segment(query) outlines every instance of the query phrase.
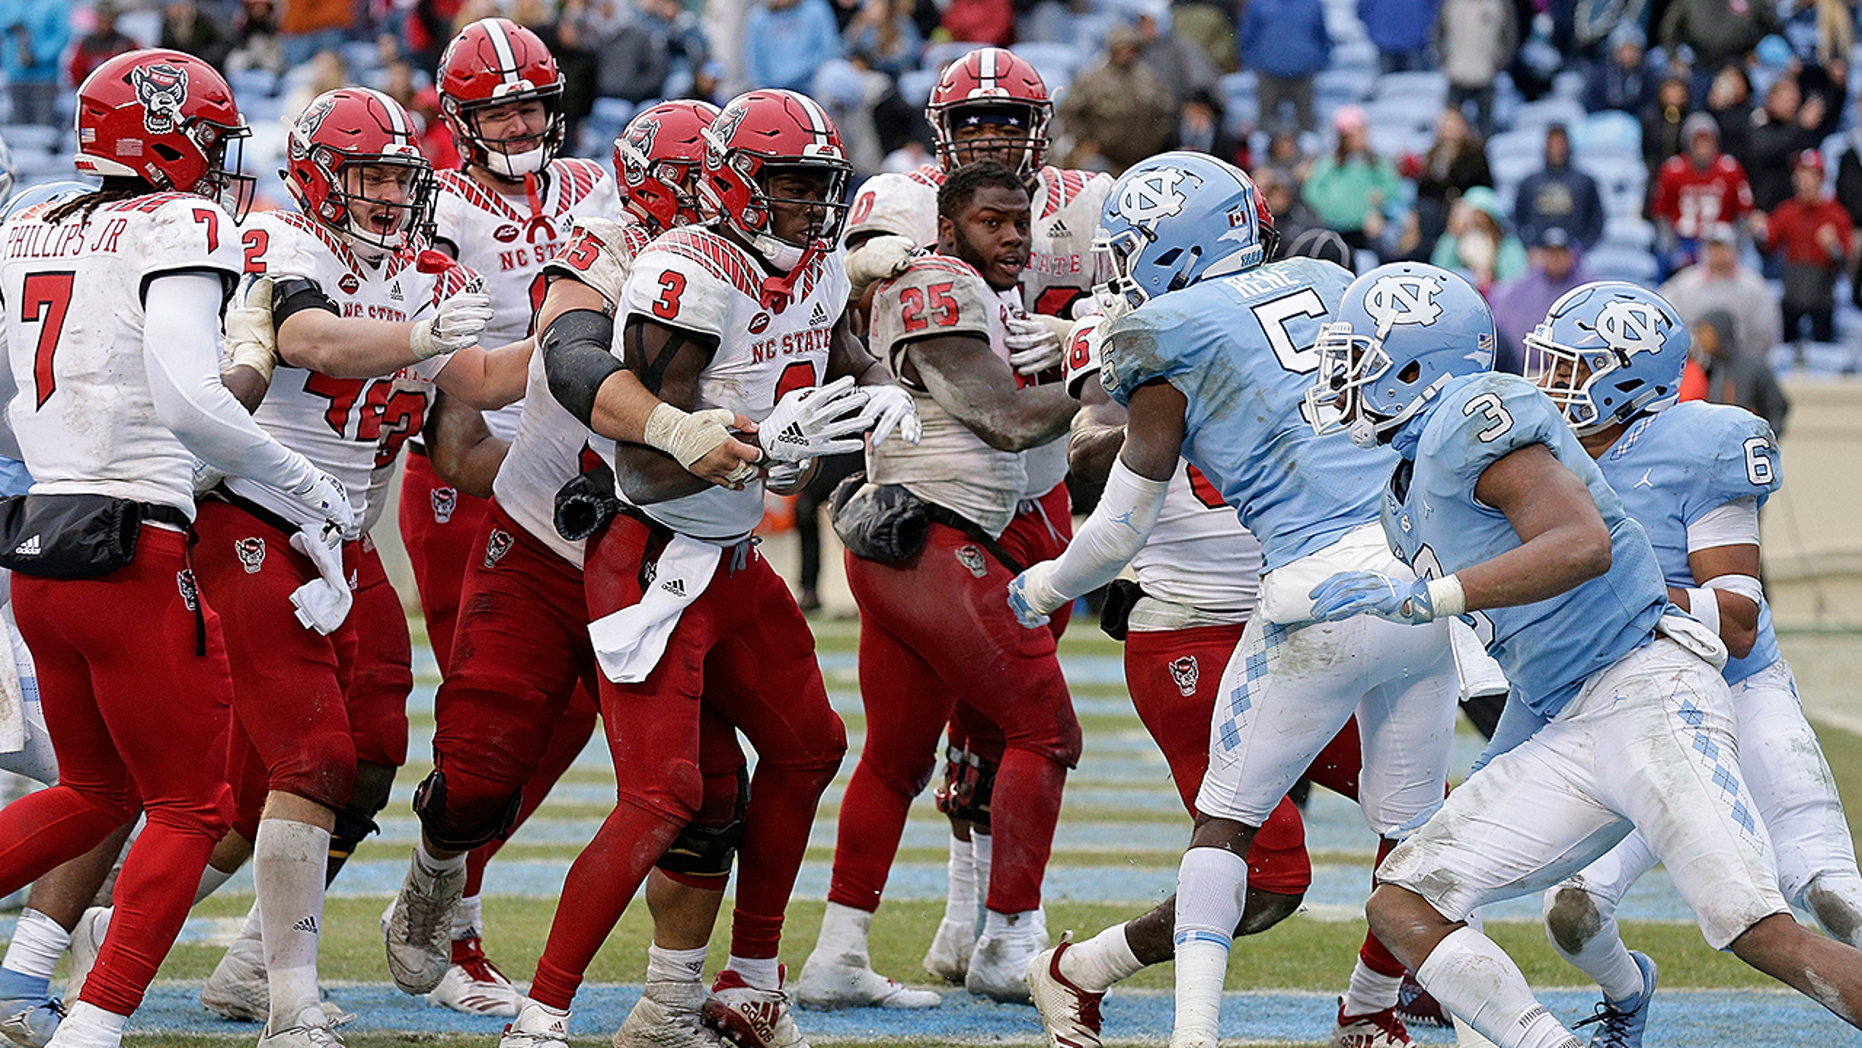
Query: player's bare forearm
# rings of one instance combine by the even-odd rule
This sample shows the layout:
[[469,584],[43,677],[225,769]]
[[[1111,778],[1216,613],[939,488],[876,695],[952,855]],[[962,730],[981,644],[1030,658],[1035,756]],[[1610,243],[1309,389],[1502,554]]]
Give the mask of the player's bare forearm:
[[1129,399],[1125,427],[1126,434],[1119,456],[1126,466],[1141,477],[1153,480],[1167,480],[1174,474],[1181,453],[1188,399],[1173,386],[1163,380],[1153,380],[1134,390]]
[[[1728,590],[1710,590],[1718,604],[1720,636],[1733,658],[1743,658],[1750,653],[1757,640],[1760,612],[1759,605],[1748,597]],[[1760,548],[1757,544],[1741,543],[1732,545],[1710,547],[1689,552],[1689,566],[1698,586],[1706,586],[1711,579],[1728,575],[1740,575],[1755,579],[1761,577]],[[1691,594],[1670,587],[1671,598],[1678,606],[1691,611]],[[1678,591],[1681,599],[1673,598]]]
[[481,347],[468,347],[453,353],[434,381],[441,389],[477,410],[491,410],[508,405],[524,396],[529,358],[536,341],[528,337],[513,343],[488,350]]
[[221,373],[221,382],[249,413],[254,412],[262,402],[269,388],[269,379],[250,366],[239,364]]
[[616,478],[620,489],[635,505],[644,505],[671,500],[707,490],[714,486],[714,482],[682,467],[670,455],[642,444],[617,444],[616,463]]
[[320,309],[300,309],[277,326],[277,344],[280,358],[286,363],[338,378],[371,378],[390,374],[417,361],[409,342],[415,323],[386,321],[360,317],[340,317]]
[[442,391],[435,395],[422,432],[433,468],[442,480],[461,491],[480,498],[491,498],[493,481],[511,445],[492,434],[479,411]]
[[894,377],[885,363],[871,354],[863,343],[853,335],[847,318],[843,316],[833,331],[825,377],[829,381],[845,375],[853,375],[859,386],[896,384]]
[[1584,482],[1560,463],[1547,446],[1535,443],[1511,452],[1487,468],[1475,486],[1475,499],[1504,513],[1522,544],[1495,557],[1455,572],[1466,596],[1466,611],[1528,604],[1553,597],[1607,572],[1611,565],[1610,534]]
[[[616,418],[632,434],[615,437],[634,444],[622,446],[617,472],[623,489],[633,498],[633,484],[639,484],[642,493],[636,501],[660,501],[699,491],[713,485],[733,486],[728,476],[763,457],[746,433],[743,439],[727,438],[685,467],[680,467],[677,460],[644,443],[647,421],[661,402],[686,412],[697,410],[701,375],[716,346],[687,332],[642,320],[624,327],[623,352],[624,370],[607,377],[598,391],[596,414],[602,414],[601,400],[612,392],[617,409],[626,416]],[[732,424],[738,432],[754,431],[754,423],[739,414]]]
[[535,319],[534,331],[545,332],[557,318],[570,311],[583,309],[606,313],[610,312],[610,305],[600,292],[579,280],[567,277],[559,276],[551,278],[546,294]]
[[950,336],[912,342],[907,351],[913,366],[938,404],[994,449],[1013,453],[1046,444],[1064,435],[1079,406],[1059,383],[1019,389],[1007,362],[996,356],[982,337]]
[[1091,481],[1102,481],[1109,472],[1124,443],[1126,412],[1104,392],[1103,386],[1090,379],[1083,384],[1081,400],[1083,406],[1071,423],[1068,450],[1069,471],[1076,476]]

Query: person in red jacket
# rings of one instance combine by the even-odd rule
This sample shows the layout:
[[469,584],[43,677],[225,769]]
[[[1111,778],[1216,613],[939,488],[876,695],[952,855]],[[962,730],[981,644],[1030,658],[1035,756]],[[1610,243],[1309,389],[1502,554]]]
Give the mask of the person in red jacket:
[[1697,260],[1702,233],[1716,222],[1736,223],[1753,209],[1753,197],[1746,173],[1738,161],[1720,150],[1718,125],[1710,115],[1696,112],[1683,123],[1684,153],[1667,159],[1659,170],[1649,213],[1657,228],[1662,279]]
[[1800,337],[1803,320],[1810,320],[1810,340],[1824,342],[1835,341],[1833,319],[1835,282],[1843,274],[1854,251],[1854,225],[1846,210],[1826,193],[1824,186],[1825,166],[1820,152],[1809,148],[1794,156],[1792,175],[1794,195],[1774,208],[1766,224],[1766,249],[1783,263],[1782,327],[1785,340],[1795,341]]

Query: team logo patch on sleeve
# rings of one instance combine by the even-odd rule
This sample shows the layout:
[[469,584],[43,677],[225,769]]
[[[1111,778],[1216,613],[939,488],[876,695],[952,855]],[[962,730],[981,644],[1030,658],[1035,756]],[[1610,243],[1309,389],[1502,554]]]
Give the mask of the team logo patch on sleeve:
[[246,573],[257,574],[261,569],[267,554],[266,544],[262,538],[248,537],[234,541],[236,554]]
[[502,529],[492,528],[489,534],[483,565],[487,569],[493,568],[498,562],[509,550],[513,543],[513,536]]
[[458,493],[456,489],[450,486],[440,485],[430,490],[430,499],[435,523],[443,525],[449,523],[457,507]]
[[1168,668],[1183,697],[1194,696],[1199,679],[1199,663],[1194,655],[1178,657],[1170,662]]

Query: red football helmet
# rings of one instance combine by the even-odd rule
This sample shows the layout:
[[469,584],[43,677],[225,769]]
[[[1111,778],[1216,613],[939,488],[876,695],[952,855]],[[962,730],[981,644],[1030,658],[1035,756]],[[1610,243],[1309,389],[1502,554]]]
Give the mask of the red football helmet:
[[972,51],[946,67],[928,101],[925,114],[933,129],[938,161],[947,172],[960,165],[955,155],[957,144],[955,132],[961,126],[1000,126],[1013,133],[968,139],[963,144],[964,150],[1020,150],[1019,158],[1011,164],[1024,179],[1033,177],[1046,162],[1047,130],[1053,111],[1052,101],[1042,79],[1032,65],[1005,49],[989,47]]
[[701,220],[695,189],[705,153],[704,131],[719,114],[718,108],[704,101],[680,100],[657,104],[635,115],[614,143],[613,165],[628,211],[657,232]]
[[[847,209],[844,199],[851,172],[836,126],[822,107],[811,98],[790,90],[758,89],[732,99],[703,132],[706,145],[699,199],[731,228],[747,238],[758,252],[780,271],[793,270],[810,246],[827,251],[838,239]],[[773,236],[771,204],[802,205],[818,209],[823,217],[808,233],[808,243],[792,244]],[[826,175],[818,198],[772,197],[766,188],[772,176],[786,172]]]
[[[302,210],[372,256],[404,250],[430,225],[435,196],[432,168],[417,147],[410,118],[398,103],[382,92],[364,88],[340,88],[316,97],[291,129],[285,177]],[[392,195],[370,196],[371,189]]]
[[[542,170],[563,144],[566,123],[561,103],[563,84],[555,59],[536,33],[506,18],[488,17],[469,24],[449,43],[441,58],[439,88],[442,112],[469,165],[480,166],[503,178],[516,179]],[[508,151],[513,144],[539,138],[535,134],[489,139],[479,131],[480,114],[489,107],[533,99],[542,103],[547,118],[536,147],[519,151]]]
[[[238,172],[238,150],[230,167],[226,162],[228,143],[237,143],[250,133],[235,104],[231,90],[219,73],[199,58],[174,50],[148,49],[117,55],[96,68],[79,88],[77,112],[78,152],[74,165],[80,172],[141,179],[158,188],[219,198],[231,187],[250,188],[251,178]],[[244,200],[232,208],[242,214]]]

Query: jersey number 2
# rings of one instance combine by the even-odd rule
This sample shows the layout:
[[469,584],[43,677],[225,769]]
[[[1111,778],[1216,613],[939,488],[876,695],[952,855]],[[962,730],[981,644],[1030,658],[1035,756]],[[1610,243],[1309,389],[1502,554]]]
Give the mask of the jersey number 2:
[[[924,290],[914,287],[901,288],[902,316],[903,331],[910,332],[925,330],[934,322],[937,326],[950,327],[958,323],[960,307],[950,293],[954,286],[952,281],[930,285]],[[925,318],[927,291],[929,297],[930,321]]]
[[72,296],[74,272],[29,273],[23,280],[21,322],[41,324],[34,359],[34,371],[36,390],[36,407],[42,407],[56,390],[53,360]]

